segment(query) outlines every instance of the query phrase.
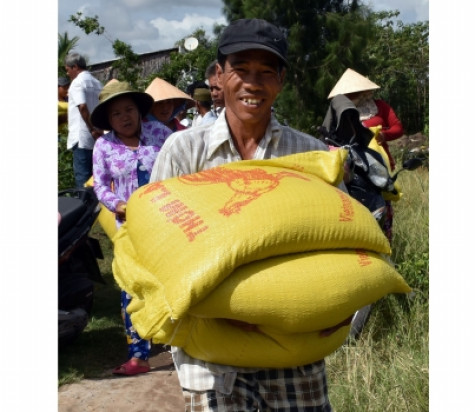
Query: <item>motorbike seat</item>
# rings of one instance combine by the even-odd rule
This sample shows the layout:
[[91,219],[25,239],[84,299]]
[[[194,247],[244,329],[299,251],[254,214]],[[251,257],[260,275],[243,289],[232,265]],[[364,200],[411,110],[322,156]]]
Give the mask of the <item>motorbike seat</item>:
[[99,202],[92,188],[78,188],[74,189],[68,189],[60,192],[58,198],[58,210],[61,217],[58,227],[58,245],[60,256],[73,245],[85,236],[92,227],[100,211]]
[[87,208],[86,204],[82,200],[77,198],[67,197],[58,197],[58,210],[61,216],[61,220],[59,224],[58,231],[59,237],[60,237],[69,231],[80,219],[84,214]]

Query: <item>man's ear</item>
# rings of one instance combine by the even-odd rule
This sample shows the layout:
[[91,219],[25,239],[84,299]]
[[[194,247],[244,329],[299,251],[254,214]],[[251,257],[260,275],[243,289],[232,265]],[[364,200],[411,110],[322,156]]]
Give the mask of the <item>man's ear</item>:
[[285,67],[283,67],[280,72],[280,79],[281,85],[283,88],[283,84],[285,79],[286,73],[287,71]]

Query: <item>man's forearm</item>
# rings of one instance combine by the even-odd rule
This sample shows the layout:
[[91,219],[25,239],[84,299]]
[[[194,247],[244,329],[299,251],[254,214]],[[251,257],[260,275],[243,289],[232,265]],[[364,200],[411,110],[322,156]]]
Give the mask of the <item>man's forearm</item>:
[[90,120],[90,114],[86,104],[82,104],[78,106],[78,107],[80,114],[94,139],[96,139],[102,135],[103,135],[103,130],[94,127]]

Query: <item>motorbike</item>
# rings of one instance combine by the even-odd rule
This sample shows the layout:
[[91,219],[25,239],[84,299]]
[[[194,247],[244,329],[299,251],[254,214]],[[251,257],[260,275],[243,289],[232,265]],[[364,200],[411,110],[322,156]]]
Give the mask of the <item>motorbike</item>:
[[100,212],[100,204],[92,188],[81,188],[68,189],[58,192],[58,343],[60,347],[75,341],[88,324],[93,304],[94,290],[94,282],[105,284],[97,259],[103,259],[102,251],[98,240],[90,236],[90,232]]
[[[332,100],[326,114],[323,124],[318,129],[322,140],[328,145],[336,147],[345,147],[348,151],[348,156],[345,167],[345,185],[350,195],[364,205],[373,215],[383,230],[385,224],[387,207],[386,200],[391,198],[397,200],[400,195],[396,182],[399,172],[406,170],[415,170],[423,164],[422,158],[416,157],[410,158],[403,162],[402,168],[392,175],[389,170],[389,162],[383,157],[383,153],[371,148],[370,144],[378,130],[371,130],[363,126],[359,118],[359,113],[354,104],[345,95],[337,95]],[[373,305],[367,305],[356,312],[352,319],[349,337],[354,339],[358,338],[367,322]]]

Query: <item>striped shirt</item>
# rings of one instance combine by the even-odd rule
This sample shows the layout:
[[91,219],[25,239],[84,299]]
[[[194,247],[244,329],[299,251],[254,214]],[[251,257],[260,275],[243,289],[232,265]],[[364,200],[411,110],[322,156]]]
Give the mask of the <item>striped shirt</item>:
[[[150,182],[158,181],[177,176],[194,173],[226,163],[243,160],[233,142],[225,117],[224,108],[217,120],[211,124],[191,128],[175,133],[168,137],[161,149],[154,164],[151,174]],[[189,356],[180,348],[172,347],[172,353],[175,366],[181,386],[187,389],[195,391],[215,390],[227,394],[231,393],[236,377],[237,372],[250,373],[260,370],[255,368],[241,368],[202,361]],[[280,124],[273,115],[264,136],[260,141],[253,159],[268,159],[296,153],[317,150],[328,150],[327,146],[322,142],[314,137]],[[313,373],[324,371],[324,362],[318,361],[313,364],[297,367],[302,373]]]

